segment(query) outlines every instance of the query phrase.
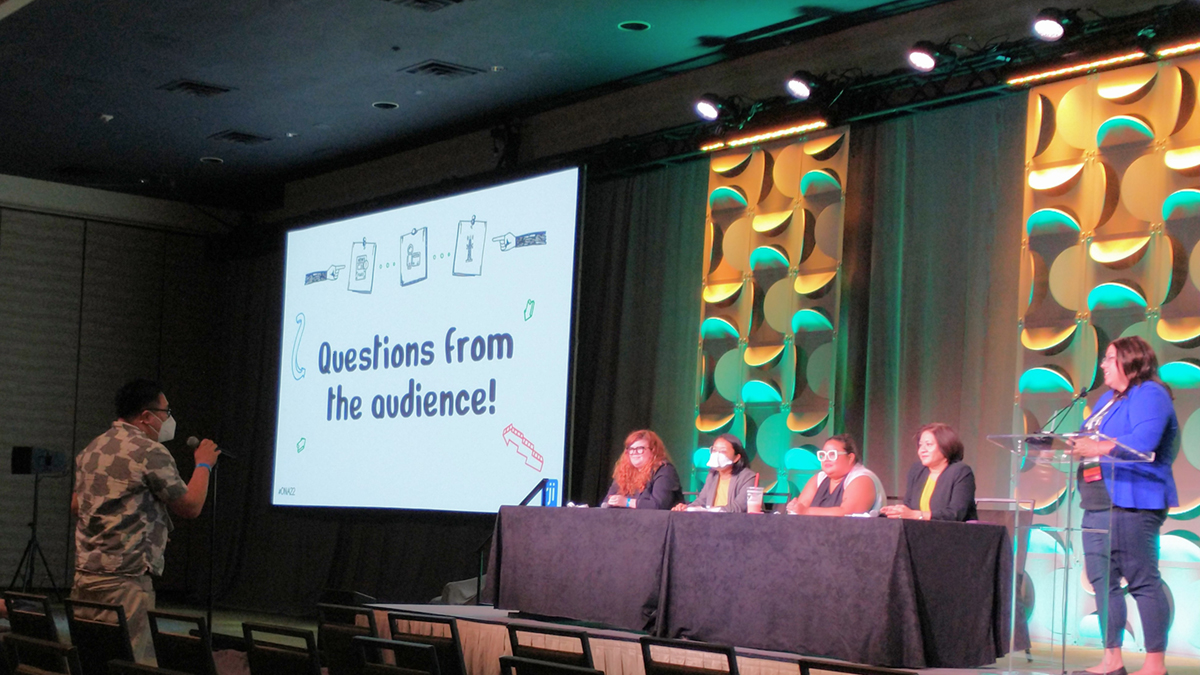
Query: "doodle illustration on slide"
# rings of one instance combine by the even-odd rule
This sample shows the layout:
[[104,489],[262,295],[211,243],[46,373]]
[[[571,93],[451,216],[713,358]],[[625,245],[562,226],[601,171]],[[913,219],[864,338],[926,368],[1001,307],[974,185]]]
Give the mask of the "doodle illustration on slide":
[[529,441],[521,431],[517,429],[511,424],[508,424],[502,432],[502,437],[507,445],[512,446],[521,457],[525,458],[525,464],[541,473],[544,463],[544,457],[535,451],[533,443]]
[[401,235],[400,244],[401,256],[403,261],[401,265],[401,285],[405,286],[425,280],[427,276],[427,270],[428,228],[414,228],[411,232]]
[[341,270],[346,267],[343,265],[331,265],[328,269],[307,273],[305,276],[305,284],[306,286],[311,284],[328,280],[337,280]]
[[372,290],[377,246],[375,242],[367,242],[365,237],[359,242],[355,241],[352,245],[348,290],[353,292],[369,294]]
[[293,347],[291,363],[291,369],[293,378],[298,381],[305,377],[306,369],[299,365],[299,358],[300,344],[306,321],[305,315],[299,312],[296,316],[295,321],[298,326]]
[[509,232],[493,238],[492,241],[499,243],[501,252],[506,252],[515,248],[521,248],[531,246],[547,245],[546,231],[539,231],[516,236]]
[[459,221],[454,257],[453,270],[453,276],[480,276],[482,272],[482,265],[486,231],[486,221],[477,220],[473,215],[470,221]]

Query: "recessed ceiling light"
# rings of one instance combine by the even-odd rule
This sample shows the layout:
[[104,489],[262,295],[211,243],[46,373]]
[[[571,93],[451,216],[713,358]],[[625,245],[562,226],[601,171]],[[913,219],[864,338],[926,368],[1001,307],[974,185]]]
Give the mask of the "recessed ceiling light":
[[380,101],[372,104],[372,106],[378,109],[385,110],[390,110],[398,108],[399,106],[397,103],[385,101]]
[[205,157],[201,157],[199,161],[203,163],[210,164],[223,164],[224,160],[221,158],[213,156],[207,156]]
[[644,21],[626,21],[618,24],[618,28],[623,31],[636,32],[642,32],[650,29],[652,25]]
[[285,136],[288,138],[295,138],[300,136],[301,135],[297,132],[286,132]]
[[490,69],[492,73],[497,73],[502,72],[506,70],[505,66],[501,65],[493,65]]

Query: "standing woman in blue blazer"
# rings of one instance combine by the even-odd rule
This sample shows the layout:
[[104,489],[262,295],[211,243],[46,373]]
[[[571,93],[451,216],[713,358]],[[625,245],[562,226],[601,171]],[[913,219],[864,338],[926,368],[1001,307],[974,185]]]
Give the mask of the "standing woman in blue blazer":
[[[1100,397],[1082,431],[1096,431],[1136,451],[1155,454],[1152,462],[1114,463],[1104,458],[1130,459],[1113,442],[1083,438],[1075,439],[1075,452],[1082,457],[1077,483],[1084,514],[1081,526],[1086,530],[1107,530],[1109,534],[1085,531],[1082,536],[1087,574],[1095,590],[1098,611],[1105,634],[1104,658],[1100,664],[1079,673],[1125,675],[1121,649],[1127,611],[1120,579],[1127,579],[1129,593],[1135,598],[1144,631],[1145,663],[1135,675],[1166,675],[1164,660],[1169,609],[1158,568],[1158,538],[1169,507],[1179,505],[1171,467],[1178,450],[1179,429],[1170,390],[1159,378],[1157,357],[1148,343],[1138,336],[1120,338],[1108,345],[1101,367],[1109,390]],[[1107,594],[1104,587],[1107,572]]]

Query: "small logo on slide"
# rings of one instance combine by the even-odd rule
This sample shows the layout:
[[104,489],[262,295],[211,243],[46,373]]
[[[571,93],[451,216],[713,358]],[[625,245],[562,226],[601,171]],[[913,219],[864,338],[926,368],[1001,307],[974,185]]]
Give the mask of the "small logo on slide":
[[502,432],[502,436],[506,444],[514,447],[518,455],[525,458],[525,464],[541,473],[544,463],[544,459],[542,455],[535,451],[533,443],[528,440],[522,432],[517,429],[511,424],[508,424]]

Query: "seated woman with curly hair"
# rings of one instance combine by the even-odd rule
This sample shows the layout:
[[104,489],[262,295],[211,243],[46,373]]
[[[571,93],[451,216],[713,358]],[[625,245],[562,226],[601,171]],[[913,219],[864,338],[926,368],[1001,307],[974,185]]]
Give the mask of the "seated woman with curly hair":
[[633,431],[625,440],[624,451],[616,464],[613,474],[614,480],[601,507],[634,508],[667,510],[683,500],[678,472],[668,460],[664,443],[657,434],[649,430]]

